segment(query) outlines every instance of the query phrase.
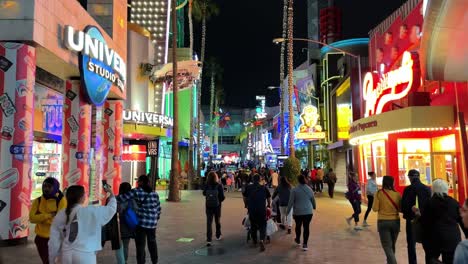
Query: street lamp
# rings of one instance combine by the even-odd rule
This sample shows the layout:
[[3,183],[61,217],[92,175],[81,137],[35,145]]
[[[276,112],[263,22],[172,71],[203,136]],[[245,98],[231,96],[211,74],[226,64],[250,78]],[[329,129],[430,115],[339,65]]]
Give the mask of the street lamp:
[[[341,52],[354,58],[357,59],[358,64],[359,80],[359,87],[362,87],[361,72],[361,62],[360,55],[357,55],[341,49],[323,42],[312,39],[298,38],[294,38],[291,40],[296,41],[302,41],[309,42],[322,45]],[[273,43],[277,44],[288,41],[284,38],[275,38],[274,40],[273,38]]]

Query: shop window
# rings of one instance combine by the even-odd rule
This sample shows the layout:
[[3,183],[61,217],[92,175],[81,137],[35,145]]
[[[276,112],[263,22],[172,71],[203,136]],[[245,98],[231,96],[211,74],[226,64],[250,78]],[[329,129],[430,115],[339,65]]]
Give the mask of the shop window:
[[381,185],[383,177],[387,174],[386,152],[385,145],[385,140],[378,140],[370,143],[363,144],[362,150],[363,152],[365,171],[364,171],[366,179],[368,173],[372,171],[376,173],[377,176],[376,181],[378,185]]
[[456,150],[456,144],[455,135],[453,134],[451,135],[444,136],[438,137],[436,137],[432,139],[432,147],[434,152],[455,152]]
[[406,186],[410,184],[408,177],[406,176],[408,171],[412,169],[417,169],[420,173],[420,177],[421,181],[425,184],[432,184],[431,165],[431,144],[430,139],[398,139],[398,150],[399,182],[400,186]]

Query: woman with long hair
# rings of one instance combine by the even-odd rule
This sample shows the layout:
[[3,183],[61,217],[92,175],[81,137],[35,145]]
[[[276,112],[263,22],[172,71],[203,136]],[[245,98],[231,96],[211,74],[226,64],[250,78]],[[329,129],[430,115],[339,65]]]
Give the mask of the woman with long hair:
[[417,208],[412,208],[416,215],[421,215],[420,219],[423,229],[422,245],[425,251],[426,263],[432,263],[432,261],[437,260],[442,256],[442,262],[448,264],[453,263],[456,246],[461,242],[461,237],[460,226],[465,233],[465,238],[468,233],[463,225],[460,213],[460,207],[457,201],[448,195],[448,183],[444,180],[438,179],[432,182],[432,196],[421,211]]
[[[120,223],[120,230],[121,238],[123,246],[123,252],[125,263],[127,263],[128,257],[128,248],[130,239],[135,238],[135,232],[129,228],[126,222],[124,217],[126,209],[128,208],[130,203],[132,203],[130,206],[136,210],[137,206],[134,200],[132,199],[125,202],[118,202],[118,208]],[[126,194],[130,192],[132,188],[129,182],[122,182],[119,187],[119,193],[118,197]]]
[[401,210],[401,197],[400,193],[394,190],[394,178],[391,176],[383,176],[382,189],[376,192],[372,209],[378,213],[378,231],[382,247],[386,255],[387,263],[392,264],[397,263],[395,255],[395,247],[400,229],[400,220],[399,213]]
[[87,263],[92,264],[96,263],[96,252],[102,249],[101,240],[101,230],[104,225],[110,221],[116,212],[117,203],[110,187],[111,186],[104,186],[104,190],[109,194],[109,203],[105,206],[85,206],[86,197],[84,187],[79,185],[74,185],[67,188],[66,196],[67,202],[67,206],[65,210],[60,211],[54,219],[51,228],[51,234],[49,242],[49,263],[55,263],[57,257],[61,256],[62,263],[71,264]]
[[355,219],[354,220],[355,223],[354,230],[359,231],[357,230],[362,230],[362,227],[358,225],[359,221],[359,216],[361,212],[361,190],[358,181],[358,177],[356,173],[352,172],[351,171],[348,180],[348,190],[346,194],[345,195],[350,202],[352,206],[353,212],[352,216],[348,218],[346,218],[348,225],[351,225],[351,220]]
[[366,193],[368,201],[368,207],[365,213],[363,224],[366,227],[370,225],[367,223],[367,219],[371,210],[373,206],[374,196],[378,189],[376,181],[376,173],[372,171],[368,172],[369,180],[368,178],[366,189]]
[[136,202],[138,206],[136,213],[138,217],[138,224],[135,230],[135,239],[137,258],[137,264],[143,264],[146,260],[146,243],[148,243],[148,249],[151,259],[151,263],[156,264],[158,261],[158,256],[156,234],[156,228],[160,217],[161,209],[159,195],[153,191],[148,175],[140,175],[137,182],[138,186],[139,187],[118,196],[118,201],[121,203],[132,200]]
[[218,183],[218,175],[213,171],[208,173],[207,179],[207,183],[203,191],[203,195],[205,196],[205,210],[207,218],[207,246],[211,246],[212,238],[212,229],[213,217],[215,221],[216,231],[216,239],[218,240],[222,239],[220,218],[221,216],[221,204],[225,198],[224,191],[222,185]]
[[291,191],[287,209],[286,214],[290,214],[292,210],[293,215],[296,225],[295,232],[296,234],[295,243],[300,246],[301,228],[303,228],[303,237],[302,250],[306,251],[308,248],[309,229],[311,220],[312,220],[313,212],[316,208],[316,204],[313,191],[306,183],[306,177],[302,175],[298,176],[299,185]]
[[279,207],[281,218],[281,223],[280,227],[284,229],[287,227],[288,233],[289,234],[291,233],[292,223],[292,216],[293,212],[287,213],[288,206],[291,190],[291,186],[289,182],[287,181],[286,177],[282,176],[281,178],[280,176],[280,181],[279,185],[275,190],[273,194],[272,200],[274,200],[277,195],[279,198]]

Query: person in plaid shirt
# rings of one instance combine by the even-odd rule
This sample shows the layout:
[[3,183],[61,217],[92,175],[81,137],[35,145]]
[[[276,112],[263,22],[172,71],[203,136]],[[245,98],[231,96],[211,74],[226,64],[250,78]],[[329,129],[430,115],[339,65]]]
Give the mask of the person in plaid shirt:
[[137,179],[138,187],[125,194],[118,197],[118,202],[124,202],[131,199],[135,200],[138,207],[136,210],[138,217],[138,224],[135,231],[135,241],[137,252],[137,263],[141,264],[145,263],[146,254],[145,249],[146,239],[148,242],[148,250],[149,250],[152,263],[155,264],[158,262],[158,257],[156,237],[156,227],[160,216],[161,210],[159,197],[157,193],[153,191],[149,183],[149,179],[147,175],[142,175]]

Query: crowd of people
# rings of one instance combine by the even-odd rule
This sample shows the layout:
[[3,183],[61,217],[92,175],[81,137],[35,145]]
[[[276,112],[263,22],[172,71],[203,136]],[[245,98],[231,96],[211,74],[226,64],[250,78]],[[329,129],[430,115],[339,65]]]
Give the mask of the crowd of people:
[[[147,176],[143,175],[138,178],[137,187],[132,189],[130,183],[125,182],[120,185],[118,195],[114,196],[111,187],[104,183],[104,189],[107,194],[104,206],[88,206],[84,186],[74,185],[61,192],[59,182],[53,178],[47,178],[42,185],[43,195],[33,201],[30,213],[30,221],[35,224],[35,245],[43,263],[54,263],[58,260],[62,263],[96,263],[96,253],[102,249],[106,241],[110,241],[117,263],[122,264],[127,263],[129,243],[130,239],[135,239],[137,264],[145,263],[147,247],[152,264],[159,262],[156,238],[156,229],[161,212],[161,208],[158,195],[153,189]],[[349,172],[346,196],[353,210],[353,214],[345,219],[349,226],[354,221],[354,229],[358,231],[371,225],[366,221],[372,210],[377,213],[377,229],[382,247],[388,263],[397,263],[395,253],[400,227],[400,213],[404,220],[407,241],[408,263],[417,263],[416,243],[421,243],[424,249],[426,263],[434,263],[459,264],[468,262],[468,240],[462,241],[462,229],[465,239],[468,235],[468,199],[461,208],[458,202],[449,195],[448,183],[441,179],[434,180],[431,187],[424,185],[419,178],[419,171],[412,169],[407,174],[411,184],[405,188],[402,195],[394,189],[394,177],[383,176],[380,188],[376,181],[376,174],[371,171],[365,189],[368,207],[364,217],[363,224],[359,226],[362,200],[361,187],[356,173]],[[304,170],[297,177],[297,183],[294,187],[287,178],[276,171],[263,168],[248,170],[240,170],[229,173],[223,170],[209,172],[203,190],[206,212],[206,246],[212,246],[213,233],[212,226],[215,221],[215,240],[223,239],[221,224],[222,204],[226,197],[224,192],[241,191],[247,213],[248,237],[263,252],[271,234],[268,223],[273,219],[279,227],[289,234],[294,230],[294,241],[302,250],[307,251],[311,223],[317,204],[315,196],[323,191],[323,182],[329,185],[329,196],[333,199],[333,186],[338,181],[335,173],[331,168],[325,174],[321,167],[308,171]]]

